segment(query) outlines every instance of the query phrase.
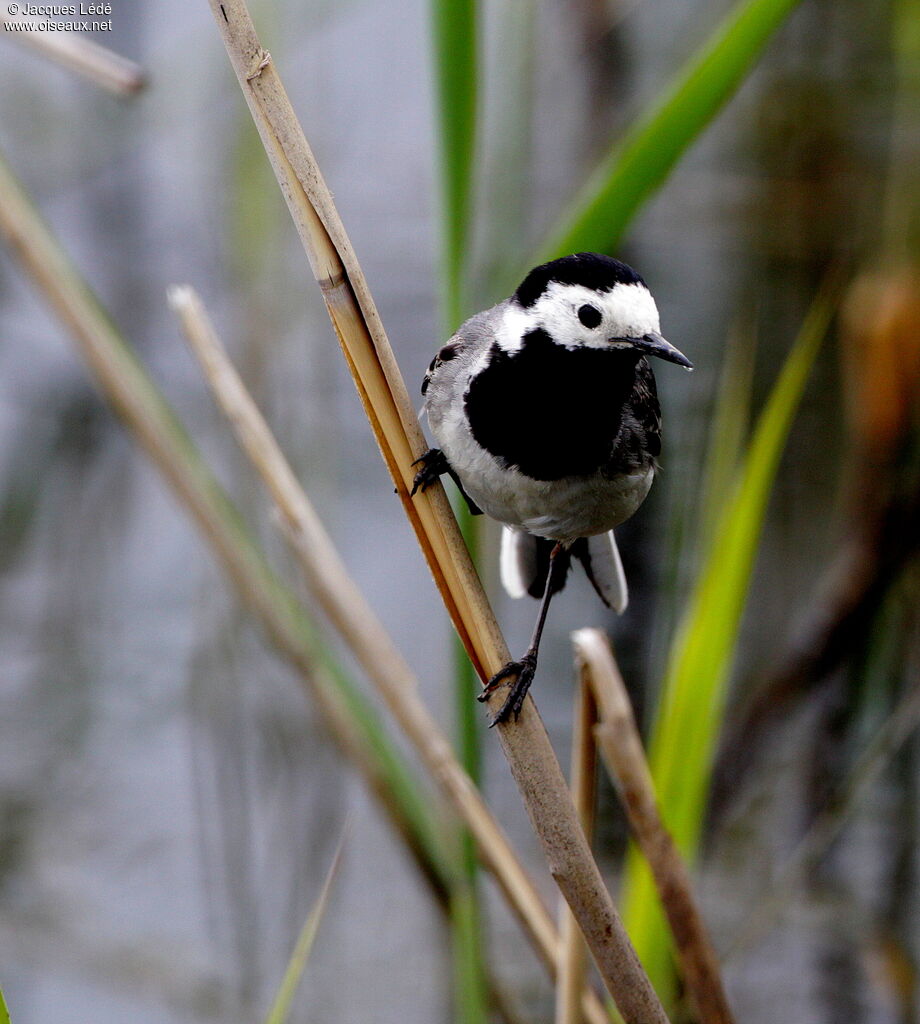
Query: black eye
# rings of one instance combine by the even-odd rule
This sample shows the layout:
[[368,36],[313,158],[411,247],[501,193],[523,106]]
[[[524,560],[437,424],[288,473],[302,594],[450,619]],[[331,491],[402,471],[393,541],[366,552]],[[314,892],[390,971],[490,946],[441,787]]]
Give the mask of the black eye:
[[599,310],[591,304],[585,304],[579,308],[577,314],[580,321],[586,328],[593,329],[598,327],[602,320],[602,316]]

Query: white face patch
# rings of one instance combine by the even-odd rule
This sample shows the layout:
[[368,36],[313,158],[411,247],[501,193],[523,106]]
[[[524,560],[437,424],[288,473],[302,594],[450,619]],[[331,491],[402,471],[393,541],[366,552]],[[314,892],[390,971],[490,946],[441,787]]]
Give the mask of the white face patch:
[[[496,341],[506,351],[517,351],[521,346],[524,335],[533,329],[544,328],[556,343],[567,348],[588,347],[604,349],[616,346],[610,339],[641,337],[646,334],[660,331],[659,313],[652,296],[643,284],[616,284],[609,292],[599,292],[581,285],[552,282],[532,307],[523,308],[515,302],[510,303],[496,334]],[[595,307],[602,319],[596,327],[586,327],[578,317],[579,309],[585,305]]]

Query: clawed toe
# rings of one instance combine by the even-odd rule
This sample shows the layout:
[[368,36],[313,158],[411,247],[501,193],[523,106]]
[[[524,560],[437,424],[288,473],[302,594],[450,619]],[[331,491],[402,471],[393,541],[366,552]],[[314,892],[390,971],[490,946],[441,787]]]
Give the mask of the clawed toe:
[[490,723],[490,728],[513,717],[518,718],[535,673],[536,661],[526,655],[519,661],[512,661],[503,666],[487,683],[477,698],[480,702],[488,700],[496,690],[510,678],[514,678],[510,693],[503,704]]
[[494,674],[484,686],[482,690],[477,696],[477,700],[481,702],[487,701],[498,688],[510,677],[518,677],[525,667],[523,662],[511,661],[502,667],[498,672]]
[[440,449],[430,449],[419,458],[413,461],[412,466],[420,465],[421,467],[414,477],[412,489],[409,496],[414,496],[419,490],[423,492],[430,486],[439,479],[442,474],[448,470],[448,465],[445,457]]

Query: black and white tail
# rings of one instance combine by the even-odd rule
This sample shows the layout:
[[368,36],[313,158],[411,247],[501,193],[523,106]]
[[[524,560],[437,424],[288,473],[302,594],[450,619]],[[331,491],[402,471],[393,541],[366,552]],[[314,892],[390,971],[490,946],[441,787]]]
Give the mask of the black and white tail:
[[[502,530],[500,565],[501,581],[511,597],[521,597],[527,594],[540,599],[545,588],[550,554],[555,542],[506,526]],[[577,540],[571,547],[571,554],[581,562],[590,581],[603,602],[621,615],[628,605],[628,588],[613,531],[605,534]]]

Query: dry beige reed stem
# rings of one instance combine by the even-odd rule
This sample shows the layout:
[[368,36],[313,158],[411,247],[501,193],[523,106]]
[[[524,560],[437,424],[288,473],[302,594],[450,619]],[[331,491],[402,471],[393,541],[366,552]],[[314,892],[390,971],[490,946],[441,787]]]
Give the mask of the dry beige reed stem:
[[[595,828],[597,751],[593,729],[597,723],[597,708],[593,694],[582,668],[574,704],[573,732],[570,783],[575,808],[585,835],[589,842]],[[555,1024],[577,1024],[581,1021],[580,998],[585,983],[587,960],[584,941],[567,903],[560,901],[559,924],[561,949],[560,970],[556,993]]]
[[673,935],[687,992],[697,1009],[702,1024],[732,1024],[733,1019],[727,1000],[717,959],[694,896],[687,867],[661,817],[650,772],[628,695],[607,637],[598,629],[582,629],[572,634],[577,659],[593,690],[599,713],[599,724],[595,731],[601,754],[626,811],[635,838],[648,862]]
[[[230,360],[197,293],[189,285],[169,289],[169,303],[180,318],[185,333],[219,405],[236,432],[238,440],[269,491],[279,515],[280,521],[310,588],[328,618],[345,639],[392,714],[421,757],[427,769],[474,836],[482,859],[553,977],[559,977],[560,938],[536,888],[474,784],[455,757],[447,738],[418,695],[418,682],[353,580],[258,408]],[[574,997],[585,1019],[595,1024],[604,1024],[609,1019],[595,994],[584,988],[583,981]]]
[[[442,488],[434,486],[414,500],[409,497],[414,470],[411,463],[425,451],[424,439],[365,281],[337,213],[269,54],[261,47],[244,0],[209,0],[222,39],[303,243],[385,461],[451,617],[481,679],[486,679],[510,659],[508,652],[471,562]],[[605,983],[627,1022],[650,1024],[668,1019],[631,945],[582,832],[561,771],[532,700],[528,699],[518,720],[498,728],[500,740],[553,876],[578,922]],[[496,710],[502,694],[492,700]]]
[[52,61],[70,69],[110,92],[124,96],[136,94],[146,86],[146,76],[144,70],[136,63],[90,40],[80,38],[73,34],[29,32],[8,33],[15,40]]
[[456,556],[464,548],[442,487],[429,488],[419,501],[409,497],[415,473],[412,464],[427,448],[367,285],[333,203],[270,57],[258,41],[245,3],[209,1],[228,53],[307,255],[367,415],[407,515],[426,556],[438,588],[480,677],[486,676],[486,655],[501,640],[487,607],[470,606],[476,575],[468,559]]

